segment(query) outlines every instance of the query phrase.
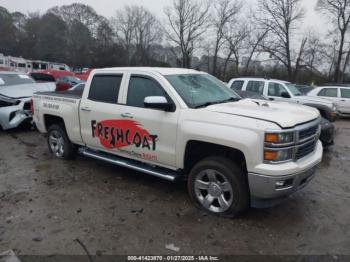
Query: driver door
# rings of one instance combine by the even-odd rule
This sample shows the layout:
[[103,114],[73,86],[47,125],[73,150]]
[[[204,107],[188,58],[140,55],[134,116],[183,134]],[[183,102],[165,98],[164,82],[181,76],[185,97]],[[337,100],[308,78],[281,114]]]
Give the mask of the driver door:
[[[159,81],[149,75],[143,74],[131,74],[129,78],[127,91],[124,98],[122,112],[121,112],[123,119],[127,122],[132,123],[135,129],[141,136],[142,143],[140,145],[138,139],[135,140],[136,142],[124,149],[132,154],[137,159],[167,167],[175,167],[176,159],[176,148],[177,128],[179,115],[179,111],[176,107],[175,104]],[[144,103],[145,98],[151,96],[163,96],[170,102],[174,104],[174,108],[173,112],[169,112],[159,109],[155,109],[145,108]]]

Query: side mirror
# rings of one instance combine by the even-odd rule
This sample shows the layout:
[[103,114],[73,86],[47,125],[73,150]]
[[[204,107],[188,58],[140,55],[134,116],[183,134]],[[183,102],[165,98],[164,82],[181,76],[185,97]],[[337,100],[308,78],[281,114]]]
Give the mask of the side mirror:
[[288,94],[289,93],[285,91],[281,93],[281,97],[284,98],[290,98],[292,97]]
[[145,97],[144,102],[144,104],[145,108],[158,109],[163,110],[169,112],[174,111],[174,106],[173,104],[168,102],[166,98],[162,96],[148,96],[150,97]]

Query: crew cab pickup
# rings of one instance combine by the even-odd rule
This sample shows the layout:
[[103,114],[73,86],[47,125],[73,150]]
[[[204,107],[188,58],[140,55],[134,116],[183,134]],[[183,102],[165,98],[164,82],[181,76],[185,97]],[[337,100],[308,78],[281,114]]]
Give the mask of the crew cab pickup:
[[195,205],[209,212],[223,216],[234,217],[256,203],[284,198],[302,188],[314,177],[316,167],[321,161],[323,149],[319,140],[320,128],[320,113],[315,109],[299,105],[247,99],[243,99],[223,83],[211,75],[193,70],[168,68],[112,68],[94,70],[90,75],[82,93],[67,91],[35,94],[33,100],[34,120],[39,131],[47,134],[48,145],[51,152],[58,158],[71,159],[77,153],[172,181],[183,179],[187,181],[189,194]]

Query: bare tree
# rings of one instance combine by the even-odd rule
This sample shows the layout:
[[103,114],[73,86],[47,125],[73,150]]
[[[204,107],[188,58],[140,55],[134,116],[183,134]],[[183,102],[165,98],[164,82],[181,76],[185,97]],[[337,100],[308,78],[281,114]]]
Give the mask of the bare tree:
[[212,74],[217,76],[217,62],[218,56],[225,42],[225,31],[227,30],[227,26],[234,23],[236,19],[236,15],[238,14],[242,7],[242,2],[237,0],[216,0],[214,4],[214,11],[212,15],[212,20],[213,28],[215,32],[215,45],[214,50],[213,61]]
[[[254,20],[255,19],[251,19],[249,22],[250,26],[248,30],[248,34],[246,46],[247,50],[246,51],[247,59],[246,59],[243,73],[244,75],[248,74],[249,68],[250,65],[254,57],[255,55],[255,57],[264,51],[260,48],[262,42],[263,42],[267,35],[269,31],[269,29],[268,28],[264,28],[260,29]],[[253,12],[252,9],[251,12]]]
[[305,64],[304,66],[303,61],[305,50],[306,45],[308,41],[308,39],[307,37],[303,37],[301,41],[301,44],[299,50],[298,55],[296,59],[295,66],[294,76],[294,80],[296,80],[296,79],[301,68],[301,67],[305,67]]
[[172,7],[167,7],[165,10],[169,28],[165,30],[168,40],[175,44],[177,46],[181,48],[182,58],[182,67],[189,68],[191,67],[191,58],[195,50],[198,46],[199,41],[201,37],[207,30],[207,25],[209,10],[209,4],[210,3],[196,0],[174,0]]
[[77,21],[82,24],[86,26],[90,31],[93,36],[96,36],[98,24],[102,18],[91,6],[79,3],[74,3],[70,5],[57,6],[50,8],[47,12],[58,16],[70,26]]
[[162,39],[162,29],[158,20],[155,15],[154,15],[148,10],[141,6],[136,6],[132,8],[134,8],[135,18],[135,34],[134,32],[136,48],[138,56],[138,64],[144,64],[149,62],[150,56],[150,48],[153,44],[160,43]]
[[310,31],[307,36],[308,40],[306,44],[304,54],[303,61],[305,66],[310,70],[312,75],[316,73],[320,76],[322,74],[318,68],[325,65],[326,63],[325,59],[326,61],[325,53],[327,53],[326,48],[328,47],[323,43],[322,43],[318,35],[317,35]]
[[261,16],[257,18],[262,27],[269,31],[268,35],[265,39],[262,45],[263,49],[279,62],[285,66],[290,80],[294,77],[293,66],[296,62],[293,57],[292,43],[293,32],[296,28],[297,23],[304,17],[304,11],[301,6],[301,0],[259,0],[259,9]]
[[339,32],[339,44],[337,58],[335,62],[334,75],[334,81],[339,82],[341,78],[341,67],[343,59],[344,51],[344,47],[346,40],[346,33],[348,32],[350,24],[350,1],[346,0],[318,0],[318,9],[323,12],[329,14],[331,19]]
[[230,28],[228,32],[225,35],[226,43],[228,51],[228,55],[227,55],[224,67],[224,77],[226,74],[226,72],[228,64],[230,60],[233,60],[234,66],[234,71],[236,75],[238,75],[240,71],[241,57],[245,54],[246,46],[246,41],[249,34],[248,28],[242,24],[235,24],[234,26]]
[[122,9],[117,11],[115,17],[112,18],[112,23],[114,26],[116,33],[117,38],[119,43],[123,46],[126,52],[127,61],[126,62],[127,65],[130,65],[131,58],[132,54],[131,51],[135,32],[136,22],[135,13],[134,9],[130,6],[126,6]]

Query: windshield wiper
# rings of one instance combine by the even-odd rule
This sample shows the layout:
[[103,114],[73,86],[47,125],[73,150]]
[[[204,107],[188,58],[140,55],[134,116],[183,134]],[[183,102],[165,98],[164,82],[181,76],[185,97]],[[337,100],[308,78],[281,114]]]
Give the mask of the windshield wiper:
[[194,107],[195,109],[208,107],[208,106],[217,104],[221,104],[226,103],[239,101],[240,99],[241,98],[237,98],[231,97],[231,98],[219,101],[208,102],[198,105]]

